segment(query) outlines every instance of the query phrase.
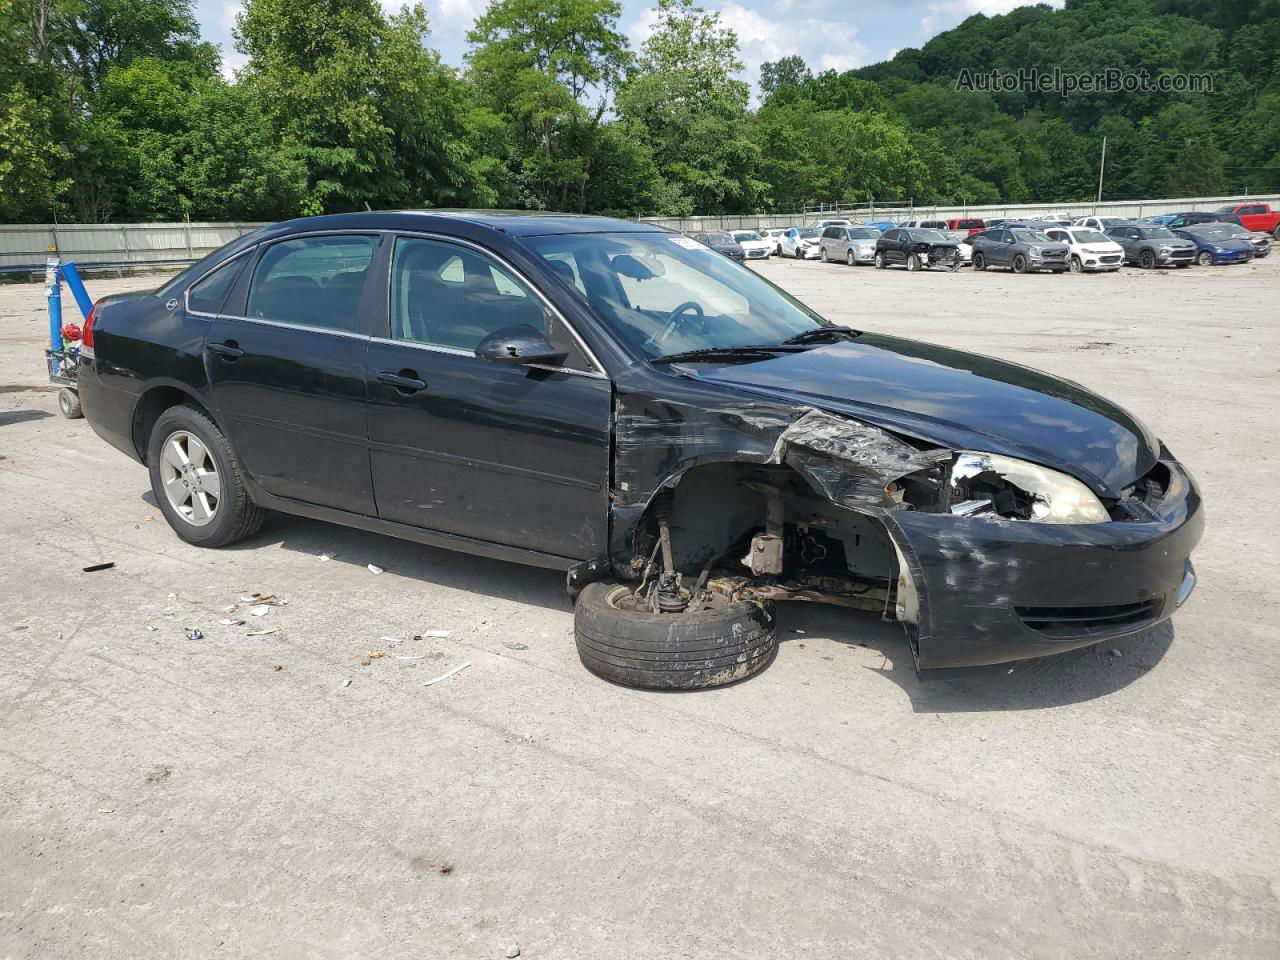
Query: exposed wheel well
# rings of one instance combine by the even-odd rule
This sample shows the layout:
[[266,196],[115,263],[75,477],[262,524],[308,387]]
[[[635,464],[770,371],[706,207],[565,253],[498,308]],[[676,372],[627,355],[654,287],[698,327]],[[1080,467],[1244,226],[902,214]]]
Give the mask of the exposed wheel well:
[[132,441],[141,461],[145,464],[152,430],[159,417],[167,410],[175,406],[184,405],[194,408],[209,416],[209,411],[191,395],[175,387],[169,386],[160,386],[151,389],[144,393],[135,407],[132,428]]

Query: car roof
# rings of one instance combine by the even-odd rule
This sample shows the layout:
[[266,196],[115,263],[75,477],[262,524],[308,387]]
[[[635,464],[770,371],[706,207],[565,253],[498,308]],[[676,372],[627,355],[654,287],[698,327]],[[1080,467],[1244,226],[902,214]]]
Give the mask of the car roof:
[[671,233],[669,229],[650,224],[607,217],[539,211],[455,209],[426,209],[419,210],[369,211],[326,215],[280,222],[267,229],[274,233],[289,233],[304,230],[358,229],[437,229],[452,221],[495,230],[514,237],[525,237],[572,234],[629,232],[636,233]]

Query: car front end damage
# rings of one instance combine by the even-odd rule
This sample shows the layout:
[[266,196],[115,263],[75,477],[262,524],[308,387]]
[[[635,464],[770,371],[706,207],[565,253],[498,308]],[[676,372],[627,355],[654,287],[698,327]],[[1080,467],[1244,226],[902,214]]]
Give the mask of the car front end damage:
[[[615,462],[609,561],[595,565],[594,576],[612,575],[634,585],[637,604],[678,617],[718,596],[733,600],[825,602],[864,611],[903,625],[917,670],[980,666],[1048,655],[1135,633],[1165,620],[1185,601],[1195,582],[1190,556],[1204,528],[1200,497],[1192,478],[1163,447],[1151,468],[1112,495],[1099,495],[1075,477],[1018,458],[945,448],[832,412],[754,399],[699,398],[693,387],[677,400],[618,392],[615,422]],[[571,578],[589,575],[586,568],[571,572]]]

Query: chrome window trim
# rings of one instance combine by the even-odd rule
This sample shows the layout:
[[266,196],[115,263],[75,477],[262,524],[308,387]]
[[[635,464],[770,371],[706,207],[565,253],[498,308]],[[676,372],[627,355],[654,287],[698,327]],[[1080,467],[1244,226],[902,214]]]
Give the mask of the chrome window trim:
[[357,333],[311,325],[305,325],[259,318],[228,314],[218,314],[220,319],[241,321],[290,330],[298,330],[316,333],[329,334],[350,339],[367,341],[371,339],[367,334]]
[[187,285],[183,292],[183,308],[186,315],[210,318],[215,318],[219,315],[191,309],[189,303],[189,293],[197,285],[209,276],[243,256],[257,250],[258,245],[255,244],[233,255],[205,272],[198,278]]
[[[524,285],[559,321],[575,340],[585,356],[595,369],[590,371],[536,364],[527,364],[528,368],[547,370],[600,379],[609,379],[606,369],[590,347],[564,315],[524,274],[498,253],[472,241],[457,237],[433,232],[394,229],[386,231],[392,238],[392,244],[398,237],[412,237],[448,243],[468,248],[494,261],[506,269]],[[473,351],[421,343],[389,337],[385,338],[375,337],[374,341],[407,345],[441,352],[468,356],[478,360]],[[394,245],[390,255],[387,259],[386,306],[389,334],[392,320],[391,305],[395,253]]]
[[[391,345],[468,358],[486,363],[473,352],[464,349],[423,343],[414,341],[380,337],[369,337],[370,342]],[[586,371],[563,367],[557,367],[541,364],[522,364],[521,367],[528,369],[535,369],[595,379],[608,380],[609,378],[606,374],[594,371]]]

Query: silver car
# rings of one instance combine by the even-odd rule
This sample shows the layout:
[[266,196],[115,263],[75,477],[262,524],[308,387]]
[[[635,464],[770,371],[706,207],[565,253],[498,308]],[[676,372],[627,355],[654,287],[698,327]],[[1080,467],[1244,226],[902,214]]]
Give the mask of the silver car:
[[881,235],[881,230],[868,226],[854,225],[852,226],[829,226],[824,229],[819,240],[819,257],[823,262],[842,261],[851,266],[859,264],[873,264],[875,256],[876,241]]

